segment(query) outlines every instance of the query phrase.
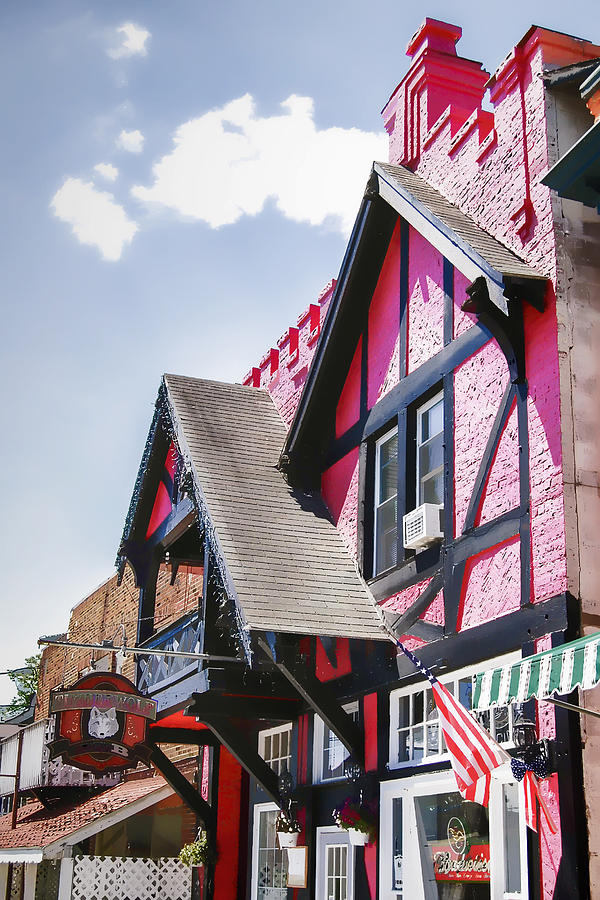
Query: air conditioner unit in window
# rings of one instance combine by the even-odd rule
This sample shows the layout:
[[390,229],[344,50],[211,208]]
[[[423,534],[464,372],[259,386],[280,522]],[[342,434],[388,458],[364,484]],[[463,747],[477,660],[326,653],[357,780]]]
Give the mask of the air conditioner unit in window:
[[425,503],[403,516],[403,544],[406,549],[422,549],[443,537],[441,517],[443,509],[442,505],[429,503]]

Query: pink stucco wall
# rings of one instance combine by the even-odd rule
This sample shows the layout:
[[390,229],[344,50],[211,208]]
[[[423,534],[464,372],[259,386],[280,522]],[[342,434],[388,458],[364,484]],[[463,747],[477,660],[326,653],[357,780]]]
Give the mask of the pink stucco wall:
[[520,549],[518,537],[510,541],[489,549],[468,560],[464,578],[459,615],[459,629],[463,630],[490,621],[519,609],[521,596],[520,573]]
[[412,372],[442,349],[443,345],[444,298],[443,279],[443,257],[415,229],[411,228],[409,243],[408,327],[407,351],[407,364],[408,372]]
[[395,227],[370,306],[368,320],[369,347],[367,381],[367,407],[372,408],[399,380],[399,319],[400,231],[399,223]]
[[485,488],[482,502],[476,518],[476,524],[483,524],[514,508],[519,505],[519,458],[520,460],[516,400],[513,400],[512,409],[501,436]]
[[502,397],[509,380],[507,364],[504,355],[495,341],[490,341],[455,370],[454,382],[455,426],[454,446],[455,456],[455,536],[462,532],[467,510],[483,453]]
[[360,413],[360,399],[362,337],[358,341],[342,390],[336,411],[335,432],[336,438],[340,436],[358,421]]

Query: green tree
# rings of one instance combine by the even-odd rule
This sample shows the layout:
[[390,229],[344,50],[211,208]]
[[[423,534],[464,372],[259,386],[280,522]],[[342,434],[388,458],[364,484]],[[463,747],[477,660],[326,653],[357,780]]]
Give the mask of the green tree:
[[4,714],[6,718],[11,717],[27,710],[30,706],[33,697],[37,691],[40,670],[41,652],[25,658],[25,666],[18,669],[8,671],[8,675],[14,684],[16,691],[16,695],[8,706],[4,707]]

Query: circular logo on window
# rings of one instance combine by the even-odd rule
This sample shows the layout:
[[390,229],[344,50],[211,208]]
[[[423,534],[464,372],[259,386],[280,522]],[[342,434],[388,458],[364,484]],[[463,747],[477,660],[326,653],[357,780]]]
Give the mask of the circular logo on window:
[[451,817],[448,822],[447,829],[447,835],[450,846],[454,853],[461,856],[467,853],[469,848],[469,842],[466,828],[463,822],[458,817]]

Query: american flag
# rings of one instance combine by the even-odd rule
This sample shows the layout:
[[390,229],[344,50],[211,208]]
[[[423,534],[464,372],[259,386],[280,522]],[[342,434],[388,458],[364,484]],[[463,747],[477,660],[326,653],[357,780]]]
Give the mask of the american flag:
[[[459,791],[463,799],[485,806],[489,805],[492,772],[497,768],[511,761],[511,757],[474,718],[466,708],[435,677],[430,670],[396,638],[396,644],[422,674],[429,680],[440,717],[440,722]],[[536,831],[537,818],[536,797],[552,833],[556,834],[556,827],[540,793],[536,776],[528,770],[522,782],[525,795],[525,816],[527,825]]]

